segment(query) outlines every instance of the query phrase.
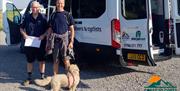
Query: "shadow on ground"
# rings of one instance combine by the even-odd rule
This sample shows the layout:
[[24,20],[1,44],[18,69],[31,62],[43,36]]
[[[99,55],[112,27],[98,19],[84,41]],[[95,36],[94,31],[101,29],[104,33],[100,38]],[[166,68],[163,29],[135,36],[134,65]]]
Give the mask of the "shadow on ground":
[[139,71],[131,68],[125,67],[118,67],[106,64],[100,64],[102,65],[98,64],[94,64],[96,65],[91,64],[87,64],[85,65],[84,65],[80,68],[81,72],[80,71],[81,75],[81,79],[93,79],[102,78],[110,76],[125,74],[134,72],[143,73],[149,74],[153,74],[155,73],[143,71]]
[[[27,76],[26,71],[26,59],[24,55],[20,53],[19,46],[0,46],[0,83],[22,83],[24,79],[25,80]],[[80,74],[81,80],[95,79],[100,78],[109,77],[107,76],[119,75],[134,72],[145,73],[149,74],[153,74],[153,73],[142,71],[140,71],[126,67],[117,67],[109,65],[108,65],[105,63],[96,63],[92,64],[84,64],[80,69]],[[46,62],[46,74],[48,75],[52,75],[52,62],[48,62],[47,64]],[[38,78],[40,75],[38,69],[38,64],[37,61],[34,65],[34,70],[33,75],[34,78]],[[24,90],[35,91],[39,91],[35,89],[30,87],[19,87],[20,89]],[[80,88],[89,88],[91,87],[86,84],[85,84],[81,81],[80,82]],[[64,73],[64,70],[61,66],[60,69],[60,73]]]
[[18,87],[21,89],[27,91],[41,91],[43,90],[38,90],[34,88],[28,87]]

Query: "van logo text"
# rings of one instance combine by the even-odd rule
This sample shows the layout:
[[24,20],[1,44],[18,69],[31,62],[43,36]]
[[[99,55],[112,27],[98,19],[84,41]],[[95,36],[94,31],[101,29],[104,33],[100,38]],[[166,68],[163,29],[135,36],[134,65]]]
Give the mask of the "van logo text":
[[137,31],[136,33],[136,37],[135,38],[131,38],[131,40],[145,40],[145,38],[141,38],[141,31]]
[[102,32],[102,29],[100,27],[96,27],[95,26],[91,27],[75,27],[76,32],[77,31],[81,31],[94,32]]

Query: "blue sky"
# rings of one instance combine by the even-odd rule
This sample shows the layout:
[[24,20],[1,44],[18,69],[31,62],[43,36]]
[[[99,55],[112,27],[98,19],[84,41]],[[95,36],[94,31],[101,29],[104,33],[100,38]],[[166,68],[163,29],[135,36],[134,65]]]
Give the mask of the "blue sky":
[[[27,7],[28,4],[30,0],[14,0],[13,1],[15,5],[18,9],[22,9],[26,7]],[[2,0],[0,0],[0,10],[2,6],[1,7],[2,3]],[[9,0],[11,1],[13,0],[11,0]]]

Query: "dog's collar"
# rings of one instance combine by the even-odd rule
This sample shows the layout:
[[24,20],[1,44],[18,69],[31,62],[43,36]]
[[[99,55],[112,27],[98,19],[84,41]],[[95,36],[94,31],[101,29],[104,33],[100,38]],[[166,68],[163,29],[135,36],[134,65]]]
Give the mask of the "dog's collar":
[[[73,74],[71,74],[73,73],[69,71],[68,73],[70,74],[67,75],[68,79],[68,86],[69,88],[74,84],[75,80],[75,78]],[[71,75],[73,79],[73,83],[71,85],[70,76]]]

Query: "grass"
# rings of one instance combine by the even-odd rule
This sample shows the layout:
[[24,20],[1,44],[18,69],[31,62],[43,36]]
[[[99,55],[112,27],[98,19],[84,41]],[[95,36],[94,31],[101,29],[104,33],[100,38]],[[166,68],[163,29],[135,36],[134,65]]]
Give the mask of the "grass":
[[0,10],[0,32],[3,28],[2,21],[2,12]]

